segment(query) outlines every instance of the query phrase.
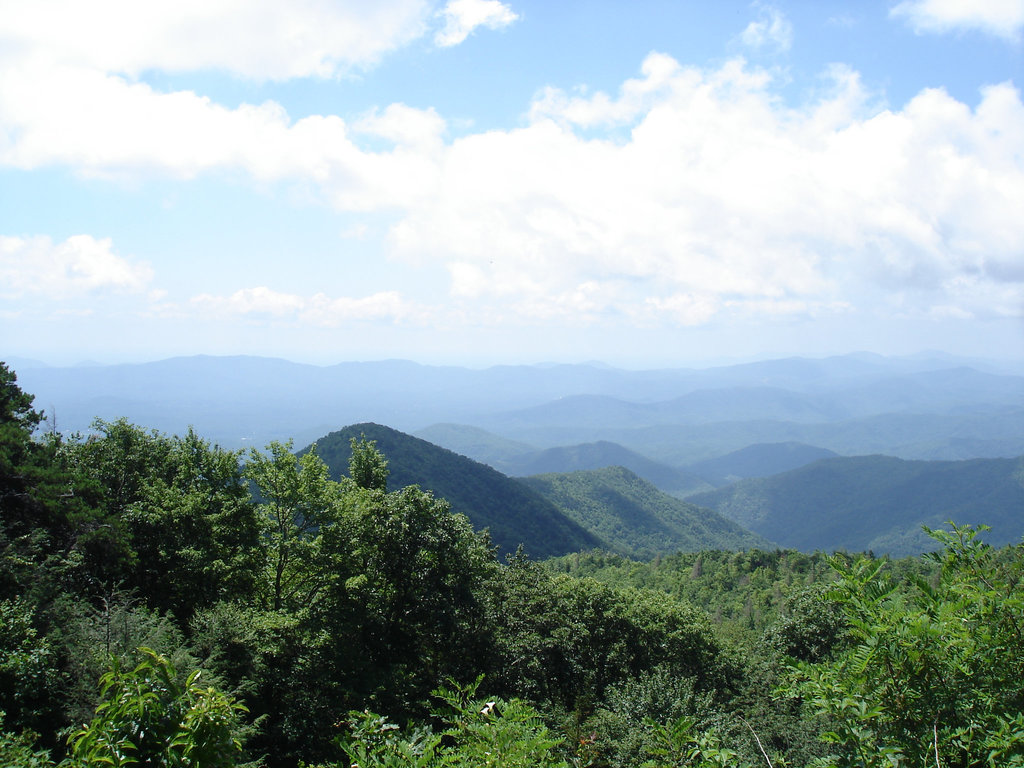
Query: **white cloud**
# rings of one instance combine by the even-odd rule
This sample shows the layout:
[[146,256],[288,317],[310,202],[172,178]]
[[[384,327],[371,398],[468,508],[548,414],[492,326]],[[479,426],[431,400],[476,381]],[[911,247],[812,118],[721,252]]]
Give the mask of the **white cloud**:
[[769,46],[780,51],[788,51],[792,45],[793,31],[793,26],[780,10],[770,5],[755,4],[759,12],[759,18],[749,23],[739,37],[745,46],[755,49],[762,49]]
[[[192,177],[213,172],[244,173],[258,182],[301,181],[341,211],[386,211],[397,218],[387,240],[393,256],[446,269],[458,311],[535,320],[546,317],[625,318],[631,322],[702,323],[730,313],[823,313],[878,300],[892,290],[914,297],[921,312],[953,305],[973,314],[1021,312],[1024,262],[1024,105],[1011,83],[988,86],[974,109],[938,89],[923,91],[902,107],[880,108],[852,70],[835,66],[830,87],[812,103],[787,107],[771,74],[734,59],[713,70],[682,66],[670,56],[652,53],[615,94],[547,89],[537,96],[522,127],[447,137],[447,122],[434,110],[393,103],[350,123],[332,114],[293,119],[275,102],[229,108],[189,91],[163,93],[122,73],[146,66],[172,66],[157,49],[148,59],[124,50],[120,67],[97,51],[56,55],[52,32],[45,46],[0,13],[1,33],[24,44],[0,50],[0,112],[0,164],[26,169],[61,165],[91,175]],[[196,306],[250,316],[255,314],[327,324],[358,314],[414,322],[429,310],[389,292],[361,298],[299,297],[252,289],[226,297],[201,297]],[[285,51],[263,76],[341,71],[345,63],[317,53],[306,64]],[[254,77],[260,74],[236,55],[230,67]],[[210,66],[210,54],[196,53],[187,66]],[[412,4],[391,7],[400,17],[413,18]],[[229,6],[211,2],[209,12],[226,13]]]
[[[923,313],[933,304],[966,299],[953,288],[959,275],[975,275],[975,294],[992,293],[992,314],[1024,305],[1024,270],[1019,268],[1024,252],[1024,170],[1024,111],[1019,94],[1011,84],[988,87],[974,110],[940,90],[923,91],[900,110],[878,109],[854,72],[837,67],[833,90],[800,110],[783,107],[768,76],[733,62],[714,72],[683,68],[659,56],[644,78],[626,84],[617,98],[603,94],[567,96],[551,89],[539,95],[528,127],[459,138],[444,152],[436,194],[423,199],[391,232],[396,253],[448,261],[455,295],[512,303],[529,313],[555,313],[582,295],[582,286],[616,286],[616,291],[588,292],[588,312],[628,312],[639,306],[677,323],[705,322],[746,305],[773,314],[845,312],[897,290],[912,293]],[[593,138],[593,126],[628,121],[633,125],[628,141]]]
[[963,30],[975,30],[1012,40],[1019,39],[1024,25],[1024,0],[905,0],[894,7],[889,14],[895,17],[903,17],[916,33],[945,33]]
[[193,298],[190,303],[202,312],[218,316],[257,316],[279,320],[289,320],[305,325],[324,327],[336,327],[346,322],[361,321],[379,321],[402,322],[408,320],[419,321],[423,311],[407,302],[397,292],[386,291],[359,298],[345,297],[330,297],[322,293],[307,297],[275,291],[265,286],[238,290],[229,296],[203,294]]
[[0,297],[17,300],[28,296],[45,296],[52,299],[65,299],[108,291],[139,293],[145,290],[152,277],[152,271],[148,265],[116,255],[113,251],[111,239],[96,239],[88,235],[75,235],[60,243],[53,243],[49,237],[41,236],[27,238],[0,236]]
[[96,0],[86,3],[57,0],[0,0],[0,47],[65,66],[135,76],[147,70],[181,72],[216,69],[247,78],[280,80],[297,77],[330,77],[376,63],[381,56],[425,34],[430,8],[426,0],[389,0],[333,2],[318,0],[244,0],[178,0],[174,2],[138,2],[134,0]]
[[518,15],[505,4],[497,0],[450,0],[439,14],[444,18],[444,27],[435,34],[435,43],[441,47],[450,47],[462,43],[476,29],[481,26],[494,30],[508,26],[518,19]]

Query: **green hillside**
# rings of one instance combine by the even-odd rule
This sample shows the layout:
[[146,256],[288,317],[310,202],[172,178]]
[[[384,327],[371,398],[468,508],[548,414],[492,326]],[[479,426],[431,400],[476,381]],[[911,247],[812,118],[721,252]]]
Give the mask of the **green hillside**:
[[694,473],[654,461],[636,452],[609,441],[598,441],[570,446],[561,446],[527,454],[505,462],[498,467],[512,476],[524,476],[600,469],[613,466],[624,467],[651,483],[661,490],[674,495],[690,494],[713,489],[713,485]]
[[374,441],[387,458],[390,471],[388,488],[399,488],[415,484],[450,502],[453,511],[466,515],[476,529],[487,528],[501,553],[512,553],[521,544],[532,557],[542,558],[600,546],[600,541],[557,509],[553,504],[525,486],[487,466],[415,437],[381,425],[365,423],[353,425],[316,440],[317,452],[330,469],[332,479],[346,474],[351,453],[350,439],[363,437]]
[[649,558],[658,554],[705,549],[737,550],[771,546],[769,542],[708,509],[702,509],[668,495],[624,467],[609,467],[605,469],[528,477],[523,482],[560,508],[572,519],[602,539],[604,548],[630,557]]
[[1024,533],[1024,457],[1013,459],[978,459],[963,461],[909,461],[883,456],[829,458],[773,477],[743,480],[725,488],[692,496],[690,501],[716,509],[719,513],[782,545],[804,551],[846,549],[852,551],[871,550],[898,556],[915,554],[930,548],[935,543],[923,534],[920,526],[939,527],[949,519],[965,524],[987,524],[994,529],[988,540],[997,545],[1018,542]]

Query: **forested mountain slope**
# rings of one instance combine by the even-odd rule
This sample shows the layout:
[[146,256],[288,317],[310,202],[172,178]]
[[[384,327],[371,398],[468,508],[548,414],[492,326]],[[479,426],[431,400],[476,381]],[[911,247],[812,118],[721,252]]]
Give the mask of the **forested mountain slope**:
[[966,524],[987,524],[993,528],[989,541],[997,545],[1018,542],[1024,534],[1024,459],[978,459],[963,461],[908,461],[885,456],[833,457],[773,477],[744,480],[718,490],[695,495],[689,501],[716,509],[719,513],[784,546],[806,551],[843,549],[900,555],[919,554],[934,543],[921,532],[921,526],[940,527],[947,519]]
[[607,441],[556,447],[511,458],[500,464],[498,468],[512,476],[526,476],[542,474],[575,472],[582,470],[597,470],[609,467],[624,467],[663,491],[677,495],[710,490],[715,486],[693,472],[675,468],[647,458],[618,444]]
[[768,541],[708,509],[703,509],[670,496],[624,467],[608,467],[603,469],[526,477],[522,481],[557,506],[576,522],[602,539],[604,548],[631,557],[646,559],[659,554],[706,549],[737,550],[771,546]]
[[378,448],[387,456],[390,472],[388,487],[393,488],[417,485],[450,502],[453,511],[466,515],[476,529],[488,528],[493,541],[504,554],[513,553],[521,543],[532,557],[541,558],[601,546],[601,540],[565,515],[553,504],[529,488],[489,467],[415,437],[378,424],[364,423],[350,426],[322,437],[315,442],[317,452],[330,469],[332,479],[346,474],[351,453],[350,440],[364,438],[376,442]]

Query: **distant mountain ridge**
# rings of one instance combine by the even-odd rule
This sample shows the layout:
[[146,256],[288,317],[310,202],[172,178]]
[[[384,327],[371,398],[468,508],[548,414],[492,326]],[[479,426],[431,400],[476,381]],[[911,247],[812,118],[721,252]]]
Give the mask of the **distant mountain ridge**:
[[1024,534],[1024,457],[1009,459],[977,459],[961,461],[910,461],[879,455],[824,459],[772,477],[743,480],[723,488],[689,497],[691,502],[714,509],[724,516],[784,546],[805,551],[843,549],[853,551],[874,550],[876,554],[910,555],[934,548],[935,542],[924,535],[920,526],[941,527],[948,519],[960,524],[986,524],[993,528],[987,539],[997,545],[1019,542]]
[[340,425],[376,421],[411,433],[437,423],[466,424],[538,450],[607,440],[675,469],[760,443],[803,442],[846,455],[881,453],[908,458],[1008,457],[1024,452],[1024,376],[974,368],[946,358],[884,358],[868,355],[850,355],[819,359],[794,358],[712,368],[632,371],[593,365],[497,366],[480,370],[391,360],[317,367],[260,357],[185,357],[144,364],[66,368],[30,366],[18,371],[19,381],[63,431],[87,431],[93,418],[126,418],[148,428],[181,435],[189,427],[226,447],[241,447],[291,437],[302,445]]
[[824,458],[830,458],[839,455],[830,450],[796,442],[764,443],[751,445],[723,456],[689,465],[687,469],[716,487],[731,483],[737,480],[755,477],[765,477],[796,469]]
[[698,492],[712,488],[702,477],[690,472],[659,463],[615,443],[606,440],[572,446],[562,446],[511,458],[500,464],[499,468],[508,474],[520,477],[539,474],[566,473],[582,470],[597,470],[609,467],[624,467],[663,491],[674,494]]

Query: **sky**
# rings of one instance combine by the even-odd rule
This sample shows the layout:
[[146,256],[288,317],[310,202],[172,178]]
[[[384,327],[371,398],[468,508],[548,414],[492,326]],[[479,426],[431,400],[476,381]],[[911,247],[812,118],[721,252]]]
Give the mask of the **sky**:
[[867,351],[896,356],[925,350],[1020,360],[1024,346],[1024,0],[698,1],[512,0],[152,0],[0,0],[0,354],[57,364],[138,362],[182,355],[265,355],[318,364],[400,358],[431,364],[471,365],[598,361],[625,367],[673,367],[701,361]]

